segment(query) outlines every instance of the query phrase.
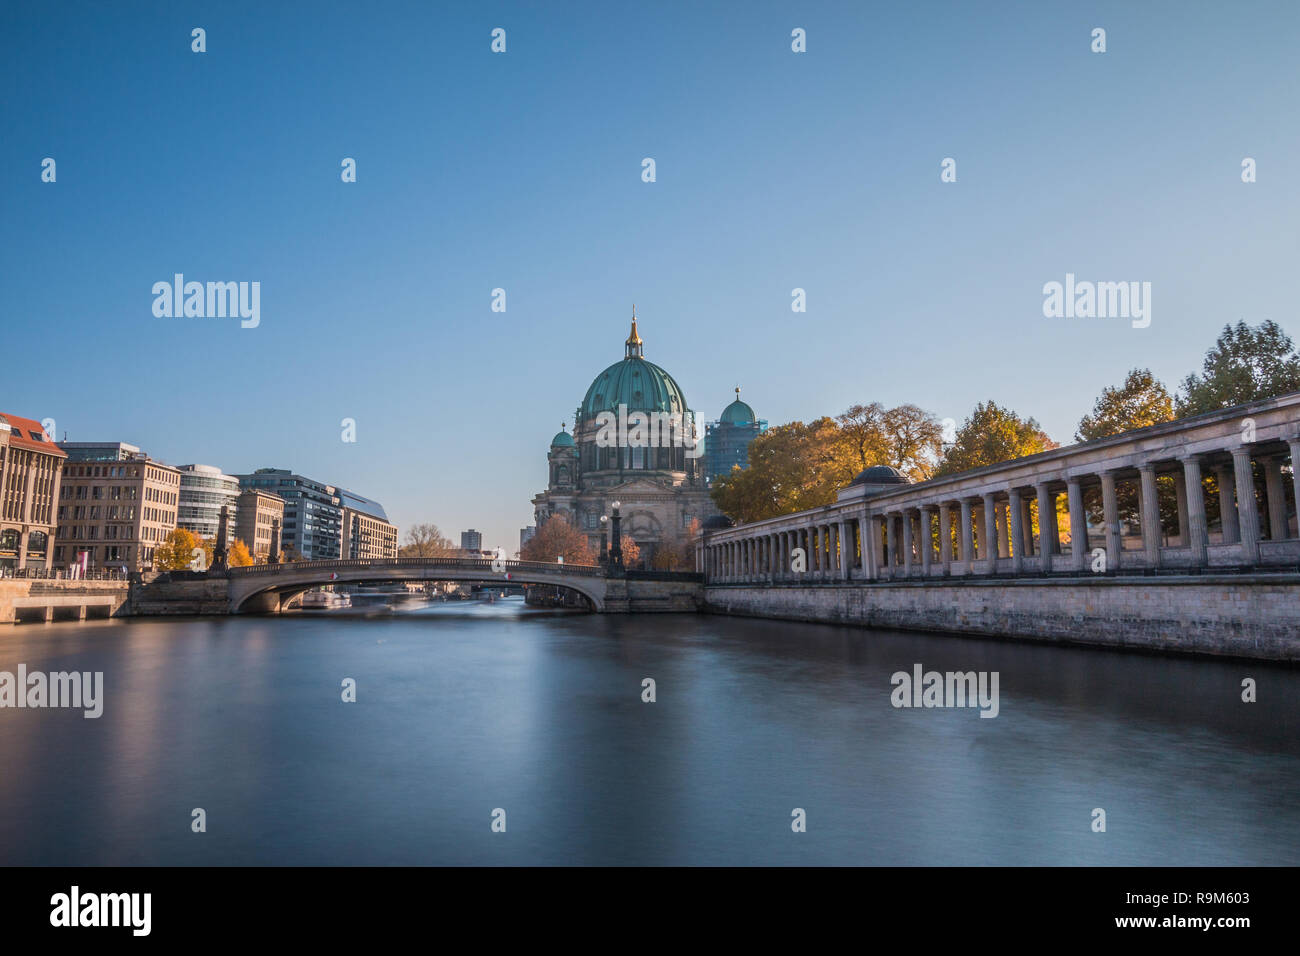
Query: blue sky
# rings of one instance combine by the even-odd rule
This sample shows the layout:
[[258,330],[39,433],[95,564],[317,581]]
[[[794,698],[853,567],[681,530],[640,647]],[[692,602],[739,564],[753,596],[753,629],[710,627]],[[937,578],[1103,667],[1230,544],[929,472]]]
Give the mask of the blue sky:
[[[1064,442],[1101,389],[1144,365],[1172,387],[1199,363],[1225,322],[1275,320],[1300,338],[1294,295],[1300,214],[1300,7],[1293,3],[841,3],[709,4],[182,3],[6,5],[0,15],[3,93],[0,325],[9,344],[3,410],[56,423],[73,440],[126,440],[171,463],[208,462],[231,472],[284,466],[380,500],[400,525],[432,520],[452,535],[471,525],[512,552],[546,478],[546,444],[600,370],[620,357],[633,301],[649,358],[670,370],[701,417],[716,418],[735,386],[772,423],[837,413],[856,401],[912,402],[959,421],[986,398],[1033,416]],[[1152,282],[1152,324],[1042,317],[1042,285],[1070,273],[1089,280]],[[194,280],[261,282],[261,326],[243,330],[236,319],[155,318],[151,286],[179,272]],[[957,159],[957,183],[939,182],[942,158]],[[357,159],[358,182],[340,182],[342,157]],[[1089,51],[1092,28],[1107,29],[1107,53]],[[792,28],[807,30],[808,53],[790,52]],[[507,53],[489,51],[493,27],[507,30]],[[1242,184],[1240,163],[1255,157],[1259,182]],[[40,182],[42,158],[57,160],[57,183]],[[808,312],[791,313],[792,288],[807,290]],[[207,30],[207,53],[190,52],[193,27]],[[357,443],[340,441],[342,418],[357,420]],[[642,157],[656,159],[657,183],[641,182]],[[494,287],[506,288],[507,312],[489,311]]]

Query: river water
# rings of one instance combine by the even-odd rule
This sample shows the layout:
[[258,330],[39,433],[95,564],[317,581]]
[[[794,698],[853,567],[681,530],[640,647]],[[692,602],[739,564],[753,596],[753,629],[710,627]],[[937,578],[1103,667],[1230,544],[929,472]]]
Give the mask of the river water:
[[[104,714],[87,720],[80,710],[0,709],[0,864],[1036,864],[1300,864],[1300,670],[1264,664],[1178,658],[714,616],[604,616],[528,609],[516,600],[439,605],[391,614],[328,611],[284,616],[27,624],[0,632],[0,671],[99,671],[104,673]],[[968,708],[894,708],[891,674],[927,670],[998,672],[999,711],[991,720]],[[1246,677],[1257,682],[1258,703],[1240,700]],[[206,813],[206,832],[191,831],[193,809]],[[342,701],[344,679],[356,681],[356,702]],[[1106,832],[1093,832],[1094,807],[1105,811]],[[804,810],[806,833],[792,831],[795,807]],[[655,702],[642,702],[646,677],[655,680]],[[491,829],[496,809],[504,810],[505,833]]]

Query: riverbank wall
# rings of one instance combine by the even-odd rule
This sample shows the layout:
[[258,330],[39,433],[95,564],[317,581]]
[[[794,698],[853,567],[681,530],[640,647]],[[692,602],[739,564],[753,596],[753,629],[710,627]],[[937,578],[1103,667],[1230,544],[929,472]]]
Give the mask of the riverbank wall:
[[1300,574],[1233,574],[1154,577],[1098,577],[953,581],[823,584],[813,586],[754,584],[709,585],[705,589],[705,610],[714,613],[903,630],[941,631],[965,635],[1164,652],[1236,657],[1300,663]]

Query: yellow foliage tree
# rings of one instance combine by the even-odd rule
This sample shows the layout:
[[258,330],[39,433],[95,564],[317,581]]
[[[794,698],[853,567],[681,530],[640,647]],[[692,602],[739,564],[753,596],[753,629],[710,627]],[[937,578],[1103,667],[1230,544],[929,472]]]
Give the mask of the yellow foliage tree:
[[187,529],[177,528],[172,530],[154,552],[153,558],[155,570],[170,571],[187,569],[195,559],[194,549],[204,547],[203,541]]
[[234,567],[241,567],[252,566],[255,562],[247,546],[243,540],[236,538],[231,546],[229,550],[228,561],[229,566]]

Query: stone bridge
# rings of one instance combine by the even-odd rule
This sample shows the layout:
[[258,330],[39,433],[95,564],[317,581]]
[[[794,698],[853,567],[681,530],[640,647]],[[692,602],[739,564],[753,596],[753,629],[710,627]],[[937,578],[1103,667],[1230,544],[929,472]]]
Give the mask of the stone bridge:
[[229,612],[276,612],[302,593],[322,585],[371,582],[443,581],[451,582],[549,585],[578,592],[598,611],[605,611],[609,579],[603,567],[542,562],[464,558],[396,558],[392,559],[353,559],[306,561],[228,569]]

